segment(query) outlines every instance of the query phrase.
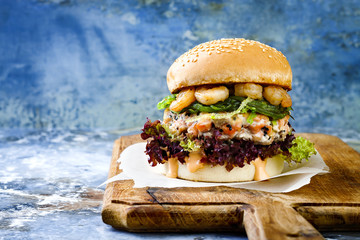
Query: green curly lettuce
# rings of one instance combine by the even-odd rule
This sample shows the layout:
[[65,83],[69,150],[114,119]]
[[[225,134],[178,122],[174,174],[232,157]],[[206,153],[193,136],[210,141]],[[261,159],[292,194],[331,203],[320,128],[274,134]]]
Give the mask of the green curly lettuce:
[[316,154],[316,151],[313,143],[306,139],[302,137],[298,136],[292,141],[292,145],[293,144],[291,148],[289,148],[289,152],[291,153],[291,160],[295,162],[299,163],[304,159],[307,161],[311,156]]
[[168,96],[167,96],[160,101],[157,105],[158,110],[160,110],[168,108],[172,102],[176,99],[176,94],[172,94]]
[[195,141],[188,139],[184,140],[186,141],[182,140],[180,143],[180,146],[184,148],[185,151],[191,152],[195,152],[200,150],[201,149],[201,145],[198,145]]
[[180,141],[180,145],[185,151],[192,152],[199,151],[201,148],[201,146],[194,141],[190,139],[188,139],[182,140],[178,138],[180,137],[176,135],[171,132],[169,128],[166,124],[158,124],[156,127],[156,128],[161,127],[163,127],[167,134],[171,139]]
[[[171,139],[175,139],[177,136],[170,131],[169,127],[165,124],[157,124],[161,127],[164,128],[164,129],[167,134]],[[158,127],[157,125],[156,127]]]

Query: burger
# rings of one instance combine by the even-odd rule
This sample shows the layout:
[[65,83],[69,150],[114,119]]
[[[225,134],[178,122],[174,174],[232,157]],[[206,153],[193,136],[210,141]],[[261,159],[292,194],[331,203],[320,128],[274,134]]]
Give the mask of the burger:
[[216,182],[233,182],[259,180],[264,180],[281,173],[285,162],[291,163],[298,163],[316,153],[313,143],[301,137],[294,137],[294,131],[289,122],[292,109],[292,100],[288,92],[292,89],[292,73],[291,68],[286,58],[282,53],[271,47],[256,41],[235,38],[216,40],[200,44],[182,55],[173,63],[167,73],[167,85],[171,95],[167,96],[157,104],[158,110],[164,110],[163,120],[147,121],[142,129],[141,138],[147,141],[145,152],[148,156],[148,161],[151,166],[156,167],[168,177],[195,181]]

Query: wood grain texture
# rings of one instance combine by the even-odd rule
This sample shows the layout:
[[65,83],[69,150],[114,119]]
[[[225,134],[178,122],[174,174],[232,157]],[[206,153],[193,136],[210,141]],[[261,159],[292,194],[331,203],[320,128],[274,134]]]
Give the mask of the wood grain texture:
[[[158,232],[167,231],[177,232],[182,231],[230,231],[234,232],[246,230],[249,239],[323,239],[318,230],[324,230],[329,231],[360,230],[360,154],[336,137],[322,134],[298,134],[314,142],[317,149],[330,169],[330,173],[313,177],[310,184],[290,193],[270,193],[254,190],[238,189],[226,187],[186,188],[133,188],[133,180],[121,181],[108,184],[105,191],[102,214],[103,221],[116,228],[131,231],[154,231]],[[116,161],[119,157],[122,150],[134,143],[142,141],[138,135],[122,137],[115,141],[109,174],[109,178],[121,172]]]

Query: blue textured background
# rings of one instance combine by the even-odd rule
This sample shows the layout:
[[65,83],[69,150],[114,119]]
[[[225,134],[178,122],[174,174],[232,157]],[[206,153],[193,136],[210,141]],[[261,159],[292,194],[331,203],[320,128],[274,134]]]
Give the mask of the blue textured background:
[[[338,1],[334,0],[304,1],[287,0],[277,1],[258,0],[230,1],[177,1],[143,0],[137,1],[91,0],[0,0],[0,239],[161,239],[246,239],[246,235],[210,233],[182,234],[134,234],[115,230],[102,222],[100,216],[103,190],[96,187],[106,180],[113,142],[122,133],[139,131],[148,116],[153,120],[162,117],[162,112],[156,109],[156,103],[169,93],[166,84],[167,69],[179,55],[201,42],[228,37],[240,37],[257,40],[277,48],[286,55],[292,67],[294,79],[292,94],[295,120],[292,124],[298,132],[321,132],[339,136],[360,152],[360,40],[360,1]],[[324,238],[339,239],[358,239],[359,232],[353,233],[324,233]]]
[[323,132],[346,137],[360,136],[360,80],[359,76],[360,58],[360,1],[294,1],[290,0],[276,1],[173,1],[144,0],[140,1],[116,1],[44,0],[40,1],[3,0],[0,4],[0,128],[75,128],[90,129],[94,128],[123,130],[140,128],[148,115],[152,119],[160,118],[163,114],[156,109],[156,103],[168,93],[165,77],[168,67],[182,53],[201,42],[226,37],[241,37],[257,40],[275,47],[286,55],[292,67],[294,80],[292,94],[295,120],[293,125],[298,132]]

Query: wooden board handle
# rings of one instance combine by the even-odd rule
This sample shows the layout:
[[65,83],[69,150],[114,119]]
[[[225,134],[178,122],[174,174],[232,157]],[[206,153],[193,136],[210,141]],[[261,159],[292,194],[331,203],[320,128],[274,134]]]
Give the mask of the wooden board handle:
[[265,200],[250,206],[244,210],[244,224],[247,235],[250,240],[255,239],[263,240],[268,239],[324,239],[320,233],[304,218],[298,213],[291,206],[287,206],[280,202]]

